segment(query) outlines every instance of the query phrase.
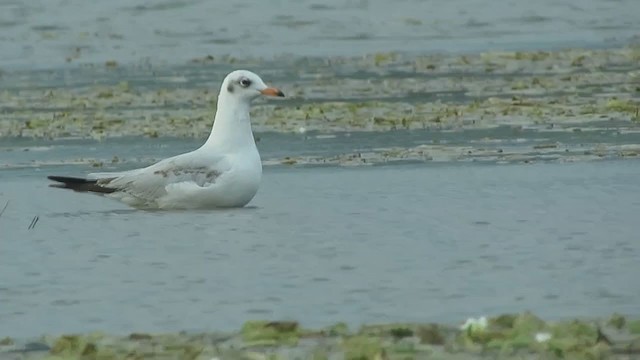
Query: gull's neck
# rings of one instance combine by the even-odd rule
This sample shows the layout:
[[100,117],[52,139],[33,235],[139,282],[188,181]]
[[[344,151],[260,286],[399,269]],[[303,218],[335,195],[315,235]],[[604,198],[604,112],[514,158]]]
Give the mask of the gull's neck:
[[218,99],[214,123],[209,137],[203,146],[206,147],[214,147],[221,150],[234,151],[247,148],[255,148],[255,142],[251,128],[250,117],[250,105],[248,101],[231,95],[222,89]]

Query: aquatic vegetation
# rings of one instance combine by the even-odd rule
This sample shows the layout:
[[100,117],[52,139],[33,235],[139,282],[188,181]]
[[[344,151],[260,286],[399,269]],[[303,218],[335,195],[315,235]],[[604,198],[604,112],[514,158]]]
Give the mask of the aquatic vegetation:
[[599,358],[609,352],[609,344],[604,340],[597,326],[590,321],[574,320],[552,323],[547,323],[529,312],[516,315],[504,315],[489,319],[487,328],[476,328],[473,332],[469,326],[462,332],[456,340],[459,345],[467,349],[477,349],[477,345],[484,349],[493,349],[498,351],[502,354],[515,354],[522,351],[544,354],[562,358],[569,356],[581,358],[595,356]]
[[114,60],[107,60],[105,63],[105,67],[110,68],[114,68],[118,67],[118,62]]
[[149,340],[153,338],[152,335],[143,333],[131,333],[128,338],[131,340],[137,341],[142,340]]
[[624,328],[626,324],[626,319],[623,315],[616,313],[614,313],[609,319],[606,324],[609,325],[619,330]]
[[65,357],[81,356],[95,354],[97,352],[95,343],[91,341],[90,337],[87,337],[79,335],[64,335],[57,339],[53,344],[50,350],[50,354]]
[[326,333],[330,336],[344,336],[349,334],[349,329],[347,324],[343,322],[340,322],[330,326],[326,329]]
[[[256,131],[298,132],[302,127],[308,131],[338,132],[347,131],[391,131],[399,129],[447,128],[452,129],[486,128],[515,124],[574,123],[581,124],[613,118],[625,121],[640,120],[638,101],[620,97],[637,88],[636,49],[628,47],[603,50],[577,50],[514,52],[487,52],[482,54],[413,56],[396,53],[378,53],[361,57],[312,60],[332,67],[321,67],[312,75],[298,79],[290,86],[292,96],[283,102],[257,104],[252,110],[252,121]],[[0,92],[5,116],[0,119],[0,136],[51,138],[74,136],[100,139],[125,135],[132,136],[160,137],[164,136],[201,137],[210,130],[217,93],[207,88],[195,88],[176,77],[171,69],[156,69],[159,76],[172,84],[149,87],[118,80],[118,72],[108,70],[120,66],[110,63],[98,67],[113,85],[88,86],[83,88],[57,87]],[[223,56],[215,58],[216,64],[230,64],[234,61],[250,64],[257,62],[251,59],[235,60]],[[215,60],[209,56],[200,61],[203,65]]]
[[585,64],[583,64],[587,57],[585,56],[587,55],[580,55],[576,57],[571,61],[571,66],[577,67],[581,67]]
[[394,53],[376,53],[373,57],[374,63],[376,66],[380,66],[386,63],[393,61],[396,56]]
[[444,345],[446,341],[446,336],[444,328],[437,324],[430,324],[418,326],[416,333],[419,339],[421,344],[438,345]]
[[344,340],[342,344],[345,359],[350,360],[366,360],[381,359],[383,352],[383,347],[380,339],[359,335],[357,336],[349,337]]
[[407,327],[395,327],[390,330],[391,337],[392,336],[397,339],[405,338],[406,337],[410,337],[414,336],[414,331],[411,329]]
[[469,333],[469,334],[480,333],[484,332],[488,325],[487,317],[483,317],[485,316],[476,319],[474,318],[468,318],[465,323],[460,326],[460,329]]
[[606,107],[608,110],[633,114],[635,120],[640,120],[639,111],[640,113],[640,102],[636,102],[631,100],[623,100],[615,98],[607,100]]
[[627,323],[627,327],[628,327],[630,333],[638,335],[640,335],[640,320],[632,320]]
[[297,161],[299,160],[294,159],[290,157],[284,157],[286,158],[282,159],[281,163],[285,165],[293,165],[299,162]]
[[241,333],[244,341],[252,345],[261,344],[265,345],[288,344],[294,344],[298,342],[300,335],[297,322],[283,321],[248,321],[242,326]]
[[[260,360],[301,358],[322,360],[335,359],[403,359],[426,358],[451,359],[493,358],[596,359],[624,359],[629,355],[640,355],[640,338],[633,333],[640,325],[640,319],[626,320],[621,326],[618,313],[604,320],[584,320],[574,319],[552,322],[546,322],[529,311],[468,320],[465,326],[458,325],[407,323],[363,325],[357,334],[350,334],[346,323],[339,323],[318,331],[301,329],[296,321],[249,321],[236,333],[208,333],[192,334],[184,333],[162,334],[132,333],[127,336],[112,336],[100,333],[71,335],[43,339],[42,351],[28,353],[30,359],[202,359],[249,359]],[[13,341],[1,340],[0,355],[7,344],[13,346]],[[608,325],[613,318],[615,325]]]

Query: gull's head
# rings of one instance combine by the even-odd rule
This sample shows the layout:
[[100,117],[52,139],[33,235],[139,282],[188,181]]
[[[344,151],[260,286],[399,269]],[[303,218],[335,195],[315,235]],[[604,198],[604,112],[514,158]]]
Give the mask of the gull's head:
[[224,80],[221,89],[222,92],[226,92],[227,96],[233,97],[250,101],[262,95],[272,97],[285,97],[282,91],[276,88],[267,86],[259,76],[251,71],[243,70],[236,70],[227,75]]

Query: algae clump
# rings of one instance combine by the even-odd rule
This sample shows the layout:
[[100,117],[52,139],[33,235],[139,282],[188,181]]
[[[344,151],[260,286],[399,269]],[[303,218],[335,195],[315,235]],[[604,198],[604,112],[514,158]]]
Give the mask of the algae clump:
[[[92,359],[98,357],[98,348],[93,340],[97,340],[97,338],[91,336],[69,335],[64,335],[55,340],[49,352],[52,355],[64,358],[81,358]],[[113,358],[113,356],[100,356],[101,360],[103,358]],[[106,353],[101,355],[107,355]]]
[[241,333],[243,340],[251,345],[270,345],[289,344],[293,345],[297,344],[300,336],[299,332],[298,323],[293,321],[248,321],[242,326]]
[[339,322],[327,328],[327,332],[329,336],[344,336],[348,335],[349,331],[348,326],[347,324],[343,322]]
[[606,104],[606,108],[611,111],[624,112],[628,113],[637,114],[640,107],[640,104],[634,102],[630,100],[623,100],[615,98],[611,98],[613,99],[608,100]]
[[417,331],[417,335],[421,343],[425,344],[434,345],[444,345],[446,341],[445,335],[443,334],[441,330],[437,324],[430,324],[430,325],[418,327]]
[[634,320],[628,322],[628,329],[631,334],[640,334],[640,320]]
[[536,342],[535,339],[535,334],[540,331],[544,330],[547,326],[543,320],[529,312],[525,312],[521,314],[506,314],[488,319],[486,327],[469,327],[460,333],[456,339],[457,344],[468,350],[478,350],[482,348],[493,350],[499,350],[502,354],[511,353],[520,349],[534,350]]
[[626,322],[626,321],[625,317],[619,314],[615,313],[610,318],[607,323],[609,325],[619,330],[623,328],[625,326]]
[[344,356],[346,360],[371,360],[381,358],[384,352],[382,345],[378,339],[365,336],[356,336],[345,339],[342,345],[344,350]]

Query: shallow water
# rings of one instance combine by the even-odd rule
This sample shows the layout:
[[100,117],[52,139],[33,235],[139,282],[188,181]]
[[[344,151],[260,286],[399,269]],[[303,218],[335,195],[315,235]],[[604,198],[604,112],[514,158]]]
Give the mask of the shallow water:
[[[100,197],[47,188],[46,173],[84,173],[88,166],[52,166],[0,171],[0,206],[10,202],[0,221],[0,335],[24,337],[47,333],[96,330],[116,332],[237,329],[245,319],[299,319],[306,326],[319,326],[334,322],[431,321],[459,322],[466,317],[529,309],[550,319],[574,316],[603,316],[615,311],[639,315],[640,287],[633,285],[640,266],[637,214],[640,210],[640,160],[565,163],[542,163],[525,165],[463,164],[451,162],[348,168],[329,167],[307,168],[266,167],[262,187],[249,208],[223,211],[169,212],[134,211],[116,202]],[[184,150],[174,143],[166,152]],[[35,216],[39,218],[33,229],[27,229]]]
[[174,63],[201,56],[230,54],[237,57],[256,56],[270,57],[286,54],[321,56],[334,55],[353,55],[390,51],[417,52],[469,52],[501,48],[520,49],[567,46],[607,46],[617,42],[626,42],[640,33],[640,26],[636,14],[640,13],[640,3],[635,0],[534,1],[514,0],[498,2],[487,0],[467,0],[445,1],[409,0],[392,2],[381,0],[363,0],[295,1],[291,0],[215,2],[196,0],[170,0],[155,2],[140,0],[88,1],[78,0],[11,0],[0,3],[0,66],[28,68],[61,66],[69,64],[115,60],[121,63],[139,62]]
[[[262,133],[259,145],[265,160],[290,156],[331,156],[385,147],[441,144],[452,147],[474,146],[497,151],[523,150],[539,163],[498,165],[494,159],[471,164],[475,156],[443,156],[427,163],[348,168],[267,166],[260,191],[249,208],[206,212],[137,212],[111,200],[47,187],[46,174],[80,174],[93,171],[87,158],[105,161],[105,170],[125,169],[195,148],[201,139],[38,140],[0,139],[0,210],[9,202],[0,219],[0,336],[28,337],[44,333],[99,330],[110,332],[237,329],[244,320],[262,318],[301,320],[304,326],[319,326],[335,322],[430,321],[458,322],[469,316],[528,310],[550,318],[609,315],[612,311],[640,315],[640,289],[634,277],[640,269],[637,215],[640,209],[639,160],[606,160],[560,164],[545,160],[572,161],[598,144],[621,145],[638,144],[636,127],[608,120],[577,133],[540,126],[513,131],[510,127],[452,132],[425,131],[370,133],[340,133],[327,136]],[[262,2],[148,1],[12,0],[0,3],[0,89],[15,92],[61,88],[77,90],[125,81],[137,88],[208,87],[238,63],[229,61],[193,67],[185,61],[208,55],[277,57],[252,64],[273,83],[302,85],[328,73],[355,78],[384,79],[382,75],[324,61],[279,57],[285,54],[329,56],[398,51],[417,53],[481,51],[491,49],[526,49],[571,46],[599,47],[627,42],[640,32],[640,2],[635,0],[535,1],[513,0],[499,6],[487,0],[385,2],[381,0],[279,1]],[[109,61],[155,66],[82,67],[77,64]],[[432,95],[447,102],[467,100],[463,91]],[[560,144],[537,159],[535,144]],[[345,96],[318,93],[313,98],[345,100]],[[53,111],[22,104],[18,110]],[[35,70],[63,66],[71,69],[49,71]],[[7,119],[12,116],[12,108],[3,108]]]

